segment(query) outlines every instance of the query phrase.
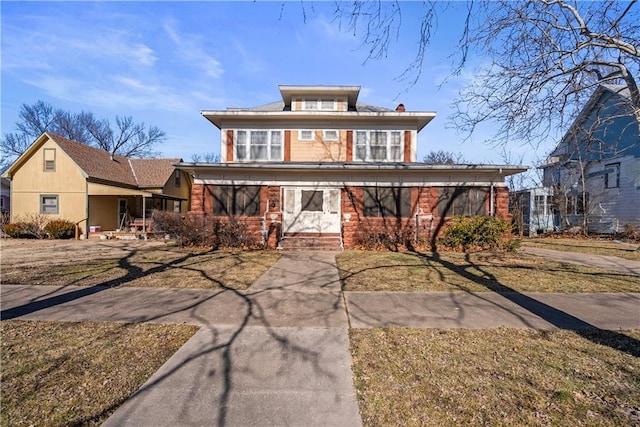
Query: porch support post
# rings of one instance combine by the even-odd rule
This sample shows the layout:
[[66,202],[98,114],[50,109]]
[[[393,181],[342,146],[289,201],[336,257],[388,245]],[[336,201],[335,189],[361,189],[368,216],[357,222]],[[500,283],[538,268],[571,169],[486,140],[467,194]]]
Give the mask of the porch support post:
[[143,234],[144,232],[146,237],[146,199],[144,195],[142,195],[142,209],[143,229]]

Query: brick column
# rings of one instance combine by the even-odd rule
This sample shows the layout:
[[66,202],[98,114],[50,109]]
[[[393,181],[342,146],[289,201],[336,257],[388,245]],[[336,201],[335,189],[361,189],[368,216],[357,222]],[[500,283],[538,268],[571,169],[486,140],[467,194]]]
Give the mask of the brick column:
[[509,206],[509,190],[506,186],[504,187],[494,187],[495,204],[494,207],[495,216],[501,218],[510,219]]
[[204,212],[204,184],[192,184],[191,191],[191,212]]

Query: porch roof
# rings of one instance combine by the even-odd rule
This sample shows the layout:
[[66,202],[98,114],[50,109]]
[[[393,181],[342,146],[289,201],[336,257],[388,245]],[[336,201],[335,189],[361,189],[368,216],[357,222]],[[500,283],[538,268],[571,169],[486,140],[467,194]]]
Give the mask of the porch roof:
[[416,162],[412,163],[400,162],[305,162],[276,162],[226,163],[211,163],[183,162],[175,165],[177,169],[181,169],[192,173],[205,172],[253,172],[257,171],[268,172],[321,170],[325,172],[343,172],[347,171],[354,172],[361,171],[370,173],[375,171],[394,172],[401,174],[404,170],[411,173],[422,172],[426,173],[433,172],[454,172],[458,173],[471,172],[493,172],[507,176],[527,171],[531,167],[522,165],[467,164],[441,165],[428,164]]

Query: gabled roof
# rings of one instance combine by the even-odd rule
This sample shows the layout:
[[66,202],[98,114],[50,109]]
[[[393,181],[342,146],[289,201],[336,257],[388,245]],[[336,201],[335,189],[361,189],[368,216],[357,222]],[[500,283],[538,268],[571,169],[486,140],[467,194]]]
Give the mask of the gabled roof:
[[134,187],[148,188],[153,187],[163,187],[174,171],[173,164],[181,162],[181,158],[137,159],[116,155],[112,155],[106,151],[75,141],[71,140],[50,132],[44,132],[9,168],[5,174],[11,178],[16,170],[48,139],[54,141],[71,159],[82,171],[87,179]]
[[137,186],[137,182],[130,166],[127,158],[122,156],[116,155],[111,156],[107,151],[95,148],[79,142],[68,139],[56,134],[46,132],[45,135],[58,144],[63,151],[72,159],[85,174],[89,178],[130,185],[131,186]]
[[[549,153],[549,158],[561,156],[565,155],[569,155],[570,146],[576,136],[580,134],[585,124],[592,116],[597,109],[603,107],[611,99],[616,99],[616,103],[620,106],[621,112],[611,118],[611,120],[618,120],[624,117],[636,122],[631,103],[631,98],[629,89],[624,85],[601,84],[592,94],[556,147]],[[604,121],[609,116],[604,116],[599,119],[601,127],[605,125]],[[548,166],[552,162],[548,162],[543,166]],[[607,126],[611,126],[610,122]]]

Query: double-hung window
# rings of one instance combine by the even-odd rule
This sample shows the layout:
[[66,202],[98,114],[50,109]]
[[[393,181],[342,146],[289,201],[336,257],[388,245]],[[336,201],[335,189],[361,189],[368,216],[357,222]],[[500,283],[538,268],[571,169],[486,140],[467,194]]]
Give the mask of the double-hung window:
[[356,160],[365,161],[402,161],[402,147],[403,139],[401,131],[393,131],[371,130],[371,131],[357,130],[355,138],[355,156]]
[[58,196],[56,195],[40,195],[40,213],[45,214],[59,214]]
[[55,148],[45,148],[43,151],[43,170],[46,172],[55,172],[56,168],[56,152]]
[[260,161],[269,160],[277,161],[282,160],[282,130],[238,130],[236,133],[236,151],[237,159],[241,161],[252,161],[256,160]]

